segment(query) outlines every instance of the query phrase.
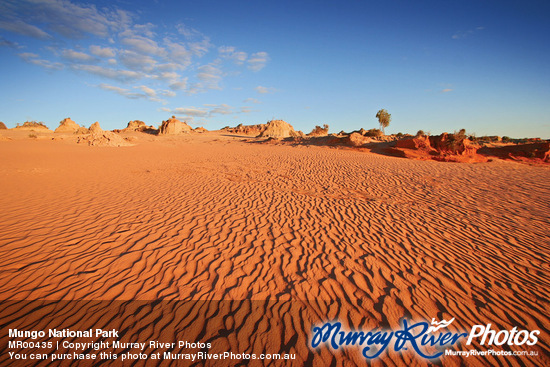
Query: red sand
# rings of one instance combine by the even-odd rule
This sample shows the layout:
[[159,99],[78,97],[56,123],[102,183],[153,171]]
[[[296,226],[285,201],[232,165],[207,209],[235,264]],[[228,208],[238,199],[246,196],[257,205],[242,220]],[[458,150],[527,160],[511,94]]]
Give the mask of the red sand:
[[[34,140],[14,131],[12,141],[0,141],[0,186],[0,293],[8,299],[87,299],[104,300],[201,299],[309,300],[311,305],[302,309],[285,322],[286,340],[255,340],[278,351],[291,338],[290,352],[305,355],[310,334],[300,326],[337,317],[351,327],[386,325],[396,327],[401,316],[427,320],[456,318],[456,327],[469,328],[473,325],[491,323],[500,329],[522,328],[542,330],[535,350],[542,356],[520,360],[527,365],[549,365],[550,339],[549,297],[550,279],[550,169],[497,160],[482,164],[457,164],[402,159],[355,151],[319,147],[255,144],[221,133],[192,134],[176,137],[159,137],[135,132],[135,146],[115,148],[77,145],[72,135],[52,142],[53,134],[41,134]],[[335,352],[323,347],[313,358],[313,365],[364,363],[359,355]],[[517,365],[517,360],[494,357],[448,357],[441,363],[446,366],[509,363]],[[373,364],[422,365],[428,364],[404,354],[391,353]],[[272,309],[273,314],[284,318],[285,309]]]

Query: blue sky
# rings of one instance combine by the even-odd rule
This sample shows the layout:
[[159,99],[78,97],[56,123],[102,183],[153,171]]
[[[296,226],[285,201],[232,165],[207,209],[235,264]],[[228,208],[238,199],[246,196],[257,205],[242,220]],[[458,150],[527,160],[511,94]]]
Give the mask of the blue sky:
[[138,119],[155,126],[173,114],[195,126],[217,129],[227,125],[263,123],[274,118],[283,119],[307,133],[316,125],[329,124],[332,132],[378,127],[376,112],[383,107],[393,115],[386,133],[415,132],[420,129],[436,134],[466,128],[470,133],[550,138],[550,4],[546,1],[411,1],[370,1],[362,0],[324,1],[210,1],[132,1],[0,0],[0,118],[9,128],[28,120],[43,121],[52,129],[66,116],[87,127],[96,120],[106,129],[124,128],[129,120]]

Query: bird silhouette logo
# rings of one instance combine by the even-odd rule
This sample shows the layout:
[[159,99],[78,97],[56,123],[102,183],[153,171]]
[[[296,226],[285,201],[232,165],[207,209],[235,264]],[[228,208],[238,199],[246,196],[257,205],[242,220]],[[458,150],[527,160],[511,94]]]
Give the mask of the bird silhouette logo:
[[427,331],[428,333],[430,332],[434,332],[442,328],[445,328],[449,326],[455,319],[454,316],[452,319],[448,321],[444,320],[444,319],[439,322],[437,322],[433,317],[431,322],[432,326],[429,327]]

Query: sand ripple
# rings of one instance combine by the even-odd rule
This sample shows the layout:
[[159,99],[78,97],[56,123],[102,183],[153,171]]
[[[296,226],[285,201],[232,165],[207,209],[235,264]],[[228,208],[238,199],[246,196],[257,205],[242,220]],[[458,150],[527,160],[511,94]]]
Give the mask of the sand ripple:
[[[212,308],[194,306],[202,339],[211,338],[222,349],[286,351],[300,355],[297,365],[345,365],[363,363],[359,354],[348,352],[336,356],[328,348],[312,351],[307,347],[312,324],[339,318],[348,328],[398,327],[400,317],[431,320],[456,318],[456,327],[492,323],[496,329],[541,329],[537,349],[542,359],[471,358],[447,357],[442,365],[540,365],[550,363],[550,169],[500,161],[485,164],[451,164],[380,156],[361,151],[249,144],[220,137],[220,141],[204,139],[198,142],[168,140],[124,149],[91,148],[37,141],[30,152],[9,141],[1,145],[0,177],[4,183],[0,198],[0,292],[5,300],[232,300]],[[170,325],[185,323],[185,319],[145,319],[142,323],[153,327],[131,330],[159,337]],[[372,365],[427,364],[411,355],[391,353]],[[226,316],[219,318],[225,325],[209,325],[205,318],[216,310]],[[227,330],[227,336],[219,336],[219,330]]]

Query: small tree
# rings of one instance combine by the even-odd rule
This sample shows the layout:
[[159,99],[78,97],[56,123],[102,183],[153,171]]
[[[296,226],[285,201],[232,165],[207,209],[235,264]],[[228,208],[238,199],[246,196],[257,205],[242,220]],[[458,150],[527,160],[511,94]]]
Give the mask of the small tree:
[[376,117],[379,121],[380,127],[383,133],[385,134],[385,127],[389,126],[391,119],[391,114],[390,114],[384,109],[382,109],[377,112]]

